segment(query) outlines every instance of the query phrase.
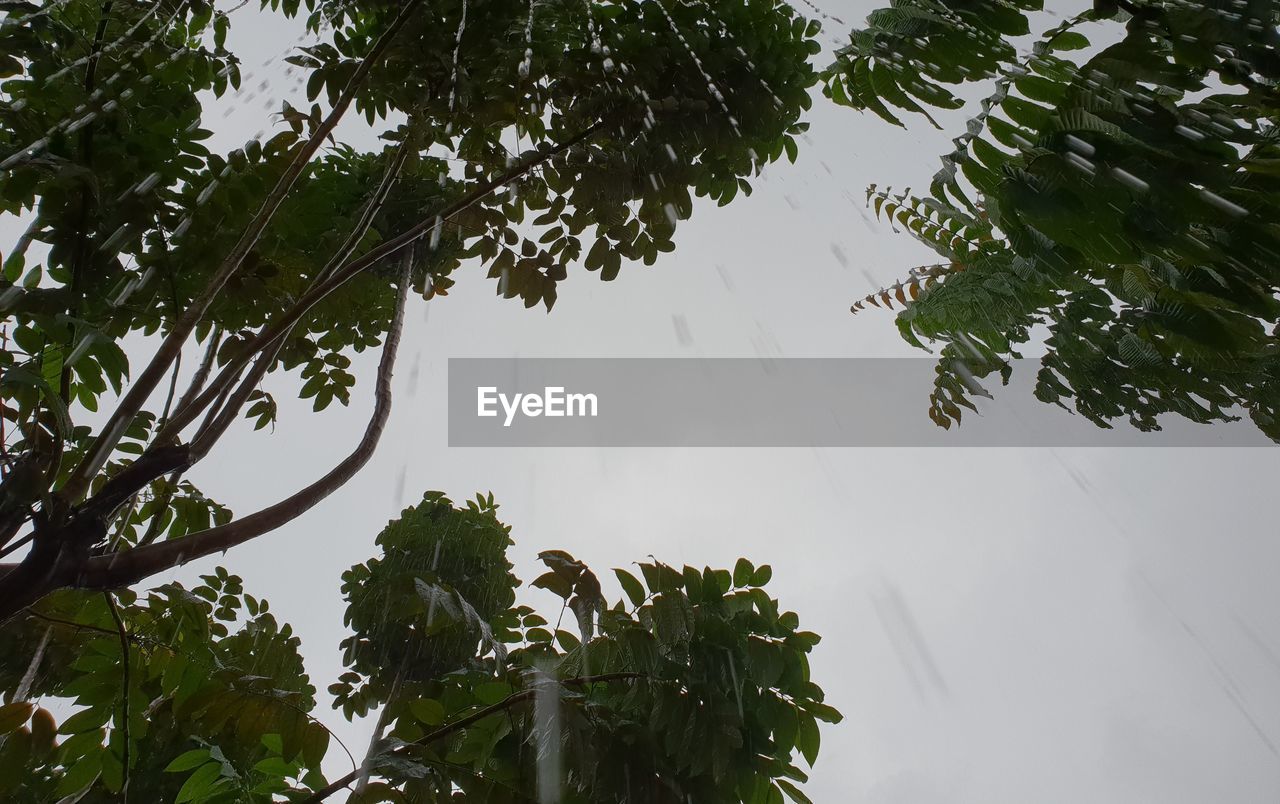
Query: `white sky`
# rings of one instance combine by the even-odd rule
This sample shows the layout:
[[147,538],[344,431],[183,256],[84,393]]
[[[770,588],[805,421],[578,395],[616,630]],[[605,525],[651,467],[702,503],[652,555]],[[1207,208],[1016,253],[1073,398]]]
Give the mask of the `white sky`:
[[[906,236],[869,222],[861,200],[867,183],[924,186],[959,128],[940,133],[918,124],[908,132],[818,100],[798,163],[771,166],[753,194],[721,209],[702,207],[677,231],[677,250],[650,268],[632,264],[612,284],[573,269],[552,315],[499,299],[476,266],[465,267],[449,297],[410,309],[389,430],[373,462],[355,481],[302,519],[221,559],[300,634],[325,721],[356,753],[364,749],[371,724],[349,725],[327,707],[324,689],[339,672],[340,572],[373,554],[372,540],[386,521],[428,489],[442,489],[456,500],[492,490],[514,534],[517,572],[535,578],[539,550],[564,548],[590,564],[614,595],[609,569],[653,555],[669,563],[730,567],[739,554],[775,567],[770,592],[824,638],[813,661],[814,677],[847,719],[823,731],[823,751],[807,791],[818,802],[993,804],[1273,802],[1280,798],[1280,597],[1272,577],[1280,552],[1268,511],[1280,457],[1274,450],[1180,449],[826,449],[449,449],[446,444],[444,365],[458,356],[881,356],[914,354],[881,310],[849,316],[849,303],[933,256]],[[351,407],[313,416],[308,405],[287,403],[293,380],[273,377],[282,418],[272,434],[238,428],[192,475],[205,492],[245,514],[305,484],[355,443],[367,419],[374,354],[356,361],[359,384]],[[235,13],[230,44],[275,100],[282,98],[280,64],[261,72],[256,65],[280,54],[294,27],[258,14],[252,6]],[[234,148],[262,127],[263,97],[210,109],[219,145]],[[826,1],[822,8],[853,24],[879,3]],[[182,571],[184,578],[220,562],[207,560]],[[354,128],[344,135],[354,144],[371,142]]]

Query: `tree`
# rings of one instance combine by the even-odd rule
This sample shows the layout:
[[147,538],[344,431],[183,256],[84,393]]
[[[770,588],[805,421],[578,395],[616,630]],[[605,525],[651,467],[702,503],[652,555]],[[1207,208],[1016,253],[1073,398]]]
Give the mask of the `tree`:
[[[0,791],[17,803],[55,800],[217,802],[321,801],[350,786],[352,802],[462,801],[669,802],[807,802],[794,753],[812,765],[820,748],[817,722],[841,719],[809,677],[808,653],[819,640],[764,591],[772,570],[741,559],[731,571],[641,563],[639,576],[615,569],[625,598],[609,604],[593,571],[560,550],[540,554],[549,571],[531,583],[563,599],[554,625],[517,599],[518,582],[508,561],[509,527],[499,523],[491,494],[458,507],[434,491],[377,536],[381,554],[342,576],[350,635],[342,643],[346,671],[329,689],[346,718],[376,716],[375,736],[363,760],[350,757],[351,772],[329,782],[319,771],[324,756],[341,750],[314,714],[315,697],[288,625],[277,624],[266,602],[244,592],[239,579],[219,568],[191,590],[169,583],[144,595],[61,590],[0,628],[0,682],[9,701],[0,708]],[[41,698],[72,698],[77,712],[59,723],[34,701]]]
[[[1123,416],[1141,430],[1158,429],[1158,415],[1175,414],[1201,423],[1229,419],[1242,409],[1271,439],[1280,439],[1280,328],[1280,206],[1280,106],[1279,7],[1270,0],[1201,3],[1136,0],[1099,4],[1043,33],[1027,54],[1018,54],[1010,39],[1027,33],[1041,0],[984,0],[961,3],[907,0],[873,13],[824,76],[826,94],[839,103],[873,112],[896,125],[902,112],[928,115],[926,107],[961,108],[949,87],[982,82],[991,87],[925,195],[871,187],[867,195],[877,214],[900,224],[939,254],[943,262],[914,269],[903,280],[856,303],[852,309],[899,304],[898,326],[907,341],[943,343],[930,415],[942,427],[959,421],[980,377],[1011,371],[1009,360],[1046,330],[1046,354],[1037,378],[1036,397],[1073,409],[1103,427]],[[1093,32],[1113,45],[1094,47],[1084,33]]]
[[[321,107],[279,109],[280,129],[224,156],[208,152],[198,93],[240,87],[239,62],[224,47],[231,16],[205,1],[64,0],[44,6],[12,1],[0,35],[4,104],[0,114],[0,196],[3,212],[27,215],[30,227],[5,257],[0,303],[7,317],[0,353],[4,475],[0,490],[0,558],[26,550],[19,562],[0,565],[0,621],[58,589],[121,589],[182,562],[224,550],[290,522],[341,486],[370,458],[389,413],[391,372],[408,295],[445,296],[459,265],[482,263],[500,295],[550,309],[572,263],[612,280],[626,260],[652,262],[671,249],[675,224],[691,214],[694,194],[728,204],[764,165],[793,150],[816,74],[808,63],[818,28],[783,5],[754,0],[732,3],[414,0],[378,2],[271,0],[270,9],[289,16],[305,12],[314,42],[287,57]],[[370,424],[352,452],[328,473],[267,509],[237,518],[183,478],[244,414],[264,427],[275,417],[275,401],[257,388],[268,371],[295,371],[317,410],[350,397],[349,353],[382,344]],[[388,145],[377,154],[324,144],[352,113],[381,128]],[[150,361],[131,367],[119,342],[141,332],[157,344]],[[203,354],[184,393],[177,378],[194,340]],[[76,422],[105,403],[110,415],[98,431]],[[46,244],[48,253],[28,267],[32,243]]]

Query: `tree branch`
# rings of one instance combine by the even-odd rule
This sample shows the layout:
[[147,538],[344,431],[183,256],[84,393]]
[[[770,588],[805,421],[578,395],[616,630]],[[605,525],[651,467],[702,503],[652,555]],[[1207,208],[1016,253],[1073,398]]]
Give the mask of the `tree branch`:
[[[179,401],[176,410],[190,402],[201,390],[212,368],[223,333],[222,327],[215,327],[200,364]],[[167,478],[167,484],[161,492],[159,504],[155,508],[157,514],[151,517],[146,531],[136,544],[140,546],[152,543],[159,536],[163,519],[162,513],[167,509],[173,498],[174,492],[181,477],[190,466],[190,460],[186,465],[180,466],[170,473]],[[168,419],[167,415],[161,423],[161,430]]]
[[13,695],[12,701],[23,701],[27,700],[52,635],[52,627],[47,627],[35,652]]
[[[175,414],[180,411],[194,400],[203,388],[213,367],[217,352],[222,342],[223,332],[222,327],[215,327],[200,364],[187,387],[174,409]],[[161,432],[164,428],[162,423]],[[167,417],[164,423],[167,424]]]
[[375,388],[375,407],[363,437],[354,450],[327,474],[310,485],[274,505],[222,526],[215,527],[178,539],[148,545],[108,556],[93,557],[86,561],[75,583],[78,587],[103,589],[123,587],[190,560],[220,552],[280,527],[302,515],[350,480],[370,459],[380,439],[391,409],[391,377],[403,327],[404,311],[411,282],[412,254],[406,250],[403,257],[395,310],[385,340]]
[[[288,332],[309,310],[352,278],[387,257],[428,235],[432,228],[473,205],[497,189],[516,180],[543,163],[585,141],[605,125],[602,119],[565,142],[540,153],[535,157],[518,164],[504,174],[479,185],[469,193],[396,236],[380,244],[336,271],[326,280],[308,290],[295,304],[262,329],[237,358],[224,367],[217,380],[193,404],[198,409],[208,405],[223,382],[223,376],[238,373],[253,356],[261,352],[273,342],[286,336]],[[191,418],[174,417],[174,428],[187,426]]]
[[[81,188],[78,206],[76,230],[77,236],[70,267],[71,274],[68,286],[71,298],[71,319],[80,318],[80,306],[84,293],[82,278],[89,255],[90,236],[89,221],[93,203],[92,184],[86,180]],[[85,96],[90,99],[95,88],[97,68],[102,50],[102,44],[110,21],[114,0],[108,0],[102,5],[94,37],[90,49],[83,86]],[[92,175],[94,156],[94,121],[90,120],[81,132],[80,139],[81,160],[86,171]],[[59,394],[65,404],[70,400],[71,366],[64,360],[60,373]],[[64,354],[69,354],[74,344],[76,328],[74,323],[68,325],[67,341]]]
[[[452,722],[443,725],[413,742],[390,753],[403,756],[408,753],[407,748],[427,746],[490,716],[503,712],[534,697],[537,688],[528,688],[511,694],[502,700]],[[649,677],[645,674],[636,672],[617,672],[606,674],[578,677],[556,682],[564,686],[587,686],[591,684],[622,680],[635,680]],[[360,771],[356,770],[336,780],[304,800],[300,804],[316,804],[351,784],[359,775]]]
[[[253,367],[237,389],[224,403],[221,399],[197,434],[193,442],[193,463],[203,458],[234,420],[252,392],[270,369],[293,329],[292,325],[282,337],[259,354]],[[394,185],[407,159],[411,138],[407,137],[394,154],[374,194],[364,206],[358,220],[342,246],[309,284],[310,288],[323,281],[349,259],[364,238]],[[168,437],[176,437],[179,430],[186,425],[180,418],[171,428],[167,425],[157,435],[157,441],[161,443]],[[223,372],[209,389],[211,395],[221,384],[223,395],[236,375]],[[193,416],[199,413],[201,407],[197,399],[188,415]]]
[[[13,694],[11,701],[15,703],[27,701],[52,634],[52,627],[47,627],[30,661]],[[3,750],[9,735],[4,733],[0,738],[0,750]]]
[[381,748],[384,734],[389,718],[390,711],[402,685],[404,672],[408,657],[407,653],[398,668],[386,701],[379,715],[365,755],[358,769],[358,773],[353,791],[357,795],[366,789],[373,763],[377,753]]
[[335,106],[298,152],[235,245],[198,297],[194,299],[158,348],[151,360],[125,394],[80,463],[75,468],[59,495],[64,502],[73,503],[82,498],[89,484],[118,442],[126,427],[156,388],[188,337],[259,239],[309,162],[342,118],[374,66],[402,28],[424,0],[408,0],[385,32],[380,36],[352,74]]
[[[107,483],[103,490],[49,530],[49,539],[36,538],[32,549],[18,565],[0,565],[0,623],[52,590],[66,586],[97,589],[118,588],[194,559],[228,549],[291,522],[346,483],[371,457],[391,408],[389,377],[400,335],[404,301],[409,283],[407,279],[401,283],[396,313],[384,347],[375,397],[375,412],[357,449],[326,475],[283,501],[241,519],[176,540],[145,545],[112,555],[88,556],[87,547],[101,539],[104,517],[152,480],[169,471],[183,468],[178,445],[162,460],[144,461],[145,454]],[[432,228],[547,161],[588,139],[607,124],[603,118],[559,145],[549,147],[471,191],[414,226],[349,262],[306,293],[253,339],[242,354],[255,355],[277,341],[314,306],[358,274],[427,235]],[[98,442],[118,440],[126,422],[122,419],[105,429]],[[231,385],[219,392],[211,387],[201,393],[201,397],[226,394]],[[233,361],[222,372],[244,370]],[[198,398],[192,405],[203,406]]]
[[10,465],[0,486],[0,548],[9,543],[17,533],[23,524],[30,519],[32,502],[39,498],[39,487],[44,477],[39,454],[36,450],[28,450]]
[[10,258],[21,255],[24,256],[30,245],[33,241],[36,233],[39,228],[41,223],[41,219],[38,210],[31,222],[19,238],[9,255]]

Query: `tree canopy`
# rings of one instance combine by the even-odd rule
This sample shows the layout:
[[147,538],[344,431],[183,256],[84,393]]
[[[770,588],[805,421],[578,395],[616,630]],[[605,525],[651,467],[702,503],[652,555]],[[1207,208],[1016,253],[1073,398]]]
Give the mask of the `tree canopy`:
[[[61,0],[47,5],[7,1],[0,34],[0,212],[22,219],[26,233],[1,256],[0,560],[0,632],[0,794],[13,801],[315,802],[352,791],[350,801],[549,801],[746,801],[806,801],[796,754],[812,765],[819,747],[818,722],[839,720],[809,676],[807,655],[818,639],[763,591],[772,571],[741,559],[732,571],[648,564],[615,573],[626,599],[610,602],[592,570],[561,551],[541,554],[548,571],[532,583],[564,599],[554,625],[518,600],[507,531],[490,496],[459,507],[433,492],[377,537],[381,554],[343,576],[350,636],[341,644],[346,671],[327,688],[345,718],[374,718],[375,741],[336,779],[323,776],[344,750],[321,722],[296,635],[222,567],[195,584],[129,589],[154,574],[266,534],[301,515],[346,483],[373,455],[391,408],[390,381],[409,297],[447,298],[455,272],[470,264],[486,272],[499,296],[549,311],[574,265],[613,280],[628,262],[654,263],[700,196],[725,205],[750,188],[763,166],[794,153],[817,74],[810,63],[819,26],[769,0],[728,3],[416,0],[377,2],[268,0],[263,12],[305,18],[306,42],[287,51],[288,74],[304,82],[310,108],[282,104],[263,117],[262,132],[228,154],[211,152],[203,95],[256,94],[226,40],[235,15],[201,0]],[[380,347],[370,420],[349,455],[298,491],[261,510],[238,517],[185,477],[243,416],[262,429],[276,420],[277,402],[258,387],[269,372],[286,372],[317,411],[352,399],[351,353]],[[362,152],[339,137],[345,119],[363,118],[386,145]],[[128,337],[155,348],[141,363],[121,346]]]
[[[350,789],[351,801],[806,802],[799,760],[816,761],[820,723],[840,720],[808,673],[816,637],[765,591],[772,571],[741,558],[732,570],[645,564],[613,575],[624,597],[610,600],[594,571],[563,551],[541,553],[547,571],[530,584],[562,600],[552,619],[524,604],[491,495],[458,506],[433,491],[377,536],[378,555],[345,573],[344,671],[326,689],[345,719],[374,721],[367,751],[338,745],[316,714],[317,698],[292,629],[221,567],[194,584],[130,590],[153,575],[277,530],[338,490],[370,460],[391,412],[391,377],[410,298],[447,299],[458,270],[482,269],[498,296],[550,312],[575,265],[612,281],[627,263],[655,264],[700,197],[724,205],[747,193],[765,165],[796,154],[812,89],[896,125],[983,98],[925,194],[871,187],[868,203],[935,250],[942,260],[853,305],[895,307],[907,341],[942,345],[930,416],[943,427],[959,421],[982,377],[1007,374],[1022,349],[1045,344],[1036,394],[1106,426],[1119,417],[1150,430],[1168,413],[1210,423],[1241,411],[1278,440],[1277,164],[1278,7],[1268,0],[1103,2],[1038,34],[1041,0],[901,0],[872,14],[824,72],[812,67],[820,26],[775,0],[712,3],[677,0],[264,0],[263,11],[305,22],[304,44],[287,52],[288,71],[306,86],[307,105],[275,107],[244,147],[214,154],[204,99],[254,91],[226,40],[235,15],[203,0],[8,0],[0,27],[0,213],[22,219],[26,231],[0,258],[0,792],[22,801],[316,802]],[[272,371],[287,375],[316,411],[352,401],[351,353],[380,349],[368,423],[345,458],[276,503],[239,517],[186,477],[243,417],[266,429],[279,408],[259,384]],[[343,142],[341,127],[361,118],[384,145],[367,151]],[[127,337],[151,350],[143,361],[122,348]],[[326,774],[348,752],[350,770]]]
[[[551,309],[572,265],[613,280],[626,262],[654,263],[699,195],[728,204],[766,164],[794,152],[817,73],[809,64],[819,26],[768,0],[729,3],[413,0],[406,2],[269,2],[269,12],[305,17],[310,39],[286,58],[314,103],[309,109],[284,105],[263,121],[265,133],[226,155],[209,152],[199,93],[223,94],[241,87],[240,62],[224,45],[233,16],[205,2],[64,0],[46,7],[12,2],[0,35],[3,104],[0,114],[0,211],[25,216],[28,231],[5,255],[0,303],[8,322],[0,349],[5,475],[0,491],[0,557],[25,549],[19,564],[0,564],[0,618],[59,588],[117,588],[273,530],[334,492],[370,458],[386,420],[399,326],[409,296],[445,297],[459,266],[474,264],[494,280],[498,295]],[[270,508],[238,518],[183,477],[244,414],[264,428],[276,416],[276,401],[257,387],[269,371],[292,372],[317,410],[351,398],[350,352],[383,346],[370,424],[350,455],[325,475]],[[362,116],[388,143],[378,153],[325,145],[346,115]],[[129,334],[155,335],[152,359],[132,366],[120,343]],[[183,358],[196,369],[185,392],[177,386]],[[107,422],[96,430],[80,422],[101,406]]]
[[1279,42],[1280,7],[1269,0],[1226,2],[1102,2],[1034,37],[1026,53],[1016,46],[1043,8],[1041,0],[981,0],[963,3],[905,0],[871,14],[823,76],[825,93],[839,104],[870,111],[899,126],[904,116],[963,106],[956,93],[978,91],[984,96],[925,194],[872,186],[867,197],[877,213],[935,249],[942,262],[914,269],[899,282],[854,304],[854,313],[868,306],[901,307],[897,325],[908,342],[942,344],[930,416],[943,427],[959,421],[984,375],[1007,374],[1021,349],[1043,345],[1047,351],[1037,377],[1036,397],[1071,408],[1102,426],[1123,418],[1142,430],[1157,429],[1165,413],[1209,423],[1245,414],[1271,439],[1280,439],[1280,353],[1278,349],[1280,254]]
[[[732,570],[641,563],[637,571],[613,570],[624,597],[610,601],[593,571],[561,550],[541,553],[547,571],[531,583],[563,600],[554,622],[518,601],[519,582],[505,553],[513,543],[490,494],[457,506],[434,491],[378,534],[379,555],[343,574],[349,634],[342,643],[345,670],[328,688],[345,718],[375,718],[375,734],[367,752],[347,755],[316,716],[315,690],[303,668],[298,637],[222,567],[190,589],[171,582],[141,595],[62,590],[0,627],[0,684],[9,702],[0,707],[0,790],[11,802],[44,802],[71,796],[81,801],[225,802],[320,801],[351,786],[350,802],[689,802],[806,802],[800,759],[812,766],[820,748],[819,723],[840,720],[809,675],[808,653],[820,640],[765,591],[772,569],[740,559]],[[75,713],[59,722],[35,700],[71,700]],[[325,758],[352,770],[330,781],[320,769]]]

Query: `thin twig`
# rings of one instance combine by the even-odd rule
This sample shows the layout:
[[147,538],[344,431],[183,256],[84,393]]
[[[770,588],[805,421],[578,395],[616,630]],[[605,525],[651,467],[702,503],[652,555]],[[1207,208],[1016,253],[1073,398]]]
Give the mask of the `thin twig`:
[[0,558],[6,557],[32,541],[35,534],[34,529],[25,536],[0,550]]
[[112,555],[92,558],[85,563],[79,584],[83,588],[117,588],[137,582],[165,568],[228,549],[272,530],[302,515],[342,486],[368,462],[381,438],[392,404],[391,377],[403,327],[404,312],[411,283],[412,251],[406,250],[403,255],[395,310],[385,339],[375,387],[375,406],[363,437],[352,452],[321,478],[278,503],[225,525],[214,527],[180,539],[158,543]]
[[[32,657],[30,662],[11,698],[11,702],[16,703],[25,702],[28,698],[36,676],[52,634],[52,627],[46,629],[44,634]],[[3,750],[4,746],[7,741],[9,734],[0,734],[0,750]]]
[[111,592],[105,590],[103,594],[117,629],[122,653],[121,733],[122,739],[122,778],[121,799],[123,804],[127,804],[130,778],[130,739],[129,726],[130,664],[131,654],[128,634],[118,609],[114,596]]
[[[271,347],[258,355],[254,366],[241,382],[236,391],[213,408],[192,443],[192,463],[200,460],[231,425],[250,395],[275,362],[293,328],[293,327]],[[394,154],[375,192],[364,206],[360,216],[345,242],[309,284],[308,289],[327,279],[351,257],[369,230],[403,168],[410,150],[411,137],[407,137]],[[210,390],[216,387],[216,382],[233,382],[234,376],[225,379],[221,375]],[[198,407],[183,415],[192,415],[199,412]],[[175,435],[171,428],[165,427]]]
[[407,653],[402,660],[394,678],[388,697],[379,715],[364,758],[360,766],[353,793],[360,794],[367,786],[373,762],[380,748],[392,705],[399,693],[403,680],[404,671],[408,658]]
[[200,393],[212,369],[223,335],[223,328],[217,325],[214,329],[201,361],[187,388],[178,402],[175,411],[179,411],[187,405]]
[[24,255],[33,241],[36,233],[42,222],[38,212],[19,238],[8,257],[10,259],[16,256]]
[[29,695],[39,668],[51,637],[52,628],[47,628],[25,672],[13,694],[12,701],[25,701]]
[[[470,207],[497,189],[520,178],[541,164],[583,142],[604,126],[604,121],[599,121],[570,139],[519,164],[500,176],[479,185],[464,196],[435,213],[427,215],[418,223],[396,236],[385,241],[336,271],[325,281],[304,293],[292,307],[280,314],[259,333],[221,372],[219,378],[193,403],[197,411],[207,405],[211,396],[216,396],[225,376],[239,373],[251,358],[282,337],[313,307],[358,274],[426,236],[434,227],[448,222],[453,216]],[[190,420],[190,415],[183,421],[183,413],[174,416],[172,430],[184,427]]]
[[333,108],[297,153],[234,246],[202,291],[190,304],[136,380],[125,394],[59,494],[63,502],[73,503],[82,498],[92,479],[120,439],[125,427],[141,409],[188,338],[258,241],[308,164],[343,117],[375,65],[403,27],[422,4],[423,0],[409,0],[383,34],[378,38],[352,74]]

